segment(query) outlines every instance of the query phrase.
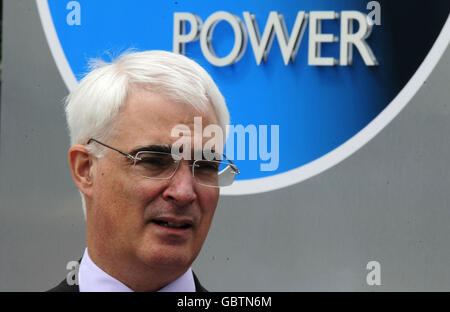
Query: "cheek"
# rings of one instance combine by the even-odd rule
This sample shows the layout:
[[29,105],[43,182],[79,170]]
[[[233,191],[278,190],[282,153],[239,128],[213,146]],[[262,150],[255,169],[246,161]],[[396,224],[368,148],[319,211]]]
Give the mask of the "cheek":
[[165,181],[160,181],[142,178],[140,180],[135,182],[134,187],[132,191],[134,197],[144,205],[147,205],[160,195],[163,191],[165,187],[164,186]]
[[139,199],[136,195],[136,187],[134,181],[120,171],[120,169],[105,166],[98,169],[97,174],[97,178],[94,182],[95,186],[96,201],[95,206],[97,210],[101,210],[101,217],[105,219],[103,222],[113,231],[118,231],[119,228],[126,227],[128,223],[132,222],[138,215],[138,209]]
[[101,171],[101,178],[98,184],[96,191],[103,198],[103,202],[109,202],[110,205],[122,205],[124,201],[126,201],[128,194],[132,191],[133,185],[124,177],[117,173],[114,168],[106,168]]
[[200,206],[202,211],[202,221],[204,228],[205,226],[207,231],[208,230],[213,217],[215,212],[216,207],[218,202],[219,195],[219,191],[220,190],[211,188],[211,189],[204,190],[203,192],[198,192]]

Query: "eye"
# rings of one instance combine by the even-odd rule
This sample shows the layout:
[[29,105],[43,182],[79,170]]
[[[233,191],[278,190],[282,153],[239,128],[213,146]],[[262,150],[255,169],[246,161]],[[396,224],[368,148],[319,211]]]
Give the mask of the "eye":
[[173,165],[174,161],[171,156],[172,155],[160,154],[153,154],[147,153],[149,154],[141,154],[137,155],[138,161],[137,159],[136,165],[147,167],[167,167]]
[[219,168],[219,163],[211,161],[199,161],[195,163],[195,170],[209,171],[213,171],[217,172]]
[[139,152],[135,157],[135,162],[133,168],[134,171],[137,175],[148,178],[165,179],[170,178],[176,169],[178,164],[176,160],[174,160],[171,154],[160,152]]

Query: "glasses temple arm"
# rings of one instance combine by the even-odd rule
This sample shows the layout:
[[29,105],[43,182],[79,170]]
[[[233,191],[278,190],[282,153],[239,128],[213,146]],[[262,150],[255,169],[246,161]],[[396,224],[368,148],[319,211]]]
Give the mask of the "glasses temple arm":
[[91,141],[93,141],[101,145],[111,149],[118,152],[123,155],[132,160],[136,160],[137,159],[133,156],[108,145],[97,140],[92,138],[90,138],[87,143],[88,144],[90,144]]
[[240,174],[240,172],[234,163],[224,154],[223,153],[224,158],[228,161],[235,172],[236,174]]

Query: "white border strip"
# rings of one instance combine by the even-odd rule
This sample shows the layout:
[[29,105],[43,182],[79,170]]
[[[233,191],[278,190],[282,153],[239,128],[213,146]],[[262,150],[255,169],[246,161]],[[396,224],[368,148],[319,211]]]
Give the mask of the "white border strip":
[[55,29],[51,16],[47,0],[36,0],[36,3],[46,38],[51,52],[61,75],[66,86],[68,87],[69,91],[73,90],[78,84],[77,80],[66,58]]
[[[221,195],[248,195],[271,191],[279,189],[301,182],[322,172],[334,166],[348,157],[362,147],[374,137],[388,124],[393,120],[408,103],[417,92],[426,80],[444,53],[450,41],[450,15],[445,24],[432,48],[418,69],[406,85],[387,107],[373,120],[364,128],[354,136],[339,147],[319,158],[303,166],[283,173],[268,177],[241,181],[236,181],[232,186],[221,189]],[[78,83],[68,63],[56,33],[49,9],[47,0],[36,0],[39,13],[44,30],[49,46],[58,68],[69,91],[73,90]]]

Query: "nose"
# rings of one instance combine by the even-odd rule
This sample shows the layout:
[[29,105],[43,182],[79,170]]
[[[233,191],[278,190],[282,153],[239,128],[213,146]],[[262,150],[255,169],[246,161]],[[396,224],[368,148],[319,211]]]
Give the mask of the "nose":
[[177,170],[172,178],[168,181],[168,185],[163,193],[163,197],[165,200],[173,202],[176,206],[180,207],[184,207],[189,205],[196,200],[197,197],[194,184],[195,183],[194,178],[192,174],[192,167],[188,165],[182,160]]

